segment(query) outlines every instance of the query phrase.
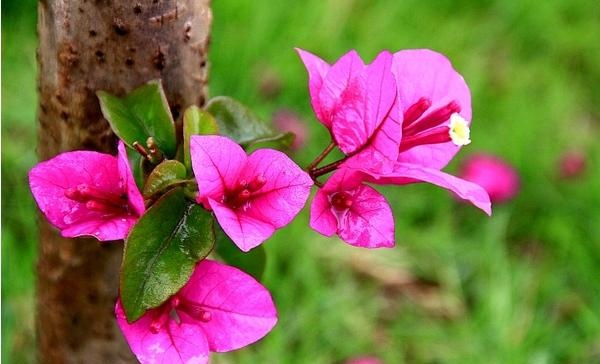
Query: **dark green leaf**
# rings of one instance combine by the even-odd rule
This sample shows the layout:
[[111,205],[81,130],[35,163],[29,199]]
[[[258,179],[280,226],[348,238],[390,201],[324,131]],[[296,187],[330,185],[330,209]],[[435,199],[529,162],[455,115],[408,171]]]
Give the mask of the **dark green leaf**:
[[219,128],[220,134],[228,136],[236,141],[241,145],[260,138],[271,137],[274,133],[264,122],[259,119],[245,106],[232,98],[224,96],[219,96],[210,100],[206,106],[206,110],[213,115],[217,122]]
[[121,270],[120,285],[121,299],[128,321],[133,322],[142,316],[146,310],[159,306],[186,284],[197,262],[207,256],[213,248],[215,240],[213,216],[200,206],[187,200],[182,189],[178,188],[166,194],[142,216],[127,238]]
[[165,160],[155,167],[148,177],[143,190],[143,194],[145,197],[149,197],[165,189],[169,186],[182,181],[186,178],[186,170],[184,165],[178,161],[174,160]]
[[291,132],[287,132],[272,136],[256,139],[245,144],[244,146],[247,152],[250,152],[262,148],[268,148],[275,149],[284,152],[288,152],[295,139],[295,134]]
[[195,106],[191,106],[184,112],[183,121],[184,143],[184,163],[188,171],[191,171],[190,142],[190,135],[215,135],[219,134],[219,131],[217,123],[213,116],[209,113]]
[[236,267],[251,275],[258,280],[260,280],[264,272],[266,263],[266,255],[262,244],[245,253],[240,250],[223,231],[217,224],[215,227],[216,235],[216,244],[215,249],[217,254],[228,264]]
[[103,91],[97,92],[103,114],[110,124],[114,132],[131,148],[136,140],[145,146],[148,137],[153,137],[161,151],[169,157],[173,157],[176,151],[175,127],[163,89],[159,80],[153,80],[122,97],[118,97]]

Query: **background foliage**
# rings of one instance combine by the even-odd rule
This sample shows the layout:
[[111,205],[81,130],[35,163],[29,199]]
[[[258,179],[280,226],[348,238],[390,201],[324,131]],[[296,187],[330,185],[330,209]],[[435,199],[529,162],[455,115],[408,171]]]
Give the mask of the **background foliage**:
[[[306,212],[266,244],[268,259],[265,283],[272,291],[281,316],[276,329],[257,345],[236,353],[214,356],[216,363],[335,363],[358,354],[374,354],[391,363],[600,363],[600,142],[600,2],[592,0],[504,1],[481,0],[399,1],[336,0],[274,1],[218,1],[213,1],[214,23],[211,49],[211,95],[229,94],[254,108],[258,115],[268,119],[277,108],[284,107],[297,111],[310,129],[309,146],[298,151],[296,159],[303,166],[327,143],[327,133],[315,120],[309,105],[305,72],[292,47],[299,46],[332,61],[354,47],[369,61],[380,49],[431,48],[446,54],[465,77],[473,94],[473,141],[457,159],[479,150],[499,154],[516,166],[522,178],[522,189],[515,201],[496,208],[491,219],[470,207],[458,205],[447,193],[427,185],[387,188],[385,193],[393,201],[398,243],[396,249],[372,252],[352,249],[309,230]],[[2,1],[2,354],[7,363],[32,363],[36,238],[35,207],[26,185],[26,173],[36,161],[35,0]],[[589,156],[587,173],[571,182],[557,179],[556,160],[563,151],[574,148],[584,150]]]

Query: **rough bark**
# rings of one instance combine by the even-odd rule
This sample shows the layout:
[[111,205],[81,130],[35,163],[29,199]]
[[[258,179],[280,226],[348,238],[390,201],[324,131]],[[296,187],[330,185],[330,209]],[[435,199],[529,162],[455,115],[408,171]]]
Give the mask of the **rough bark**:
[[[180,110],[192,104],[203,105],[207,78],[206,61],[211,15],[208,0],[40,0],[38,5],[39,65],[38,154],[42,161],[68,150],[84,149],[115,153],[116,139],[101,114],[95,91],[101,89],[120,95],[152,79],[161,78],[174,116],[179,119]],[[101,244],[91,239],[64,239],[52,228],[41,220],[37,296],[38,360],[43,363],[127,363],[135,361],[116,325],[113,311],[118,291],[118,274],[123,244],[119,242]]]

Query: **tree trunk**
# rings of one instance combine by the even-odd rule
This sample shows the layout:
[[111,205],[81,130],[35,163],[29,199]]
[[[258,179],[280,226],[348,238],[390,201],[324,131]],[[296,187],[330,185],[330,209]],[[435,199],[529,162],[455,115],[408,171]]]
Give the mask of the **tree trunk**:
[[[83,149],[115,153],[116,139],[102,115],[95,92],[100,89],[117,94],[123,94],[152,79],[161,78],[175,118],[180,119],[180,113],[188,105],[205,103],[206,62],[211,16],[208,0],[40,0],[38,5],[39,119],[38,154],[43,161],[65,151]],[[129,363],[135,361],[116,324],[114,307],[118,292],[118,277],[123,242],[99,243],[92,239],[64,239],[45,222],[41,222],[37,294],[37,324],[39,361],[43,363]]]

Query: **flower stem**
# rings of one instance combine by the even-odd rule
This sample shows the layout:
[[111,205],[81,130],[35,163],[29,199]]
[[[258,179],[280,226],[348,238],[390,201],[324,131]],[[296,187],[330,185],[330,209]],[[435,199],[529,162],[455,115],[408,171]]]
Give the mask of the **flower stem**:
[[342,163],[346,161],[347,157],[345,157],[341,159],[327,165],[320,168],[316,168],[309,171],[310,176],[315,180],[318,177],[331,172],[337,169]]
[[334,149],[336,145],[334,141],[331,141],[330,143],[306,168],[309,173],[313,170],[314,170],[317,165],[326,158],[329,153]]

